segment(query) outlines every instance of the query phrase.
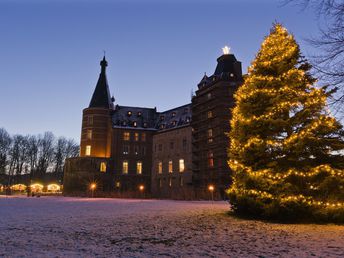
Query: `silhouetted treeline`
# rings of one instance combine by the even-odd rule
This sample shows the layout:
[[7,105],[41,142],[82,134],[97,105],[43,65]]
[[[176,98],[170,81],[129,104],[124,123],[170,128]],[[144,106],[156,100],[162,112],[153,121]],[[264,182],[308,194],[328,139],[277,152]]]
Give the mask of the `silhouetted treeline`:
[[46,132],[42,135],[25,135],[25,136],[18,134],[11,136],[4,128],[0,128],[0,174],[16,175],[27,174],[31,174],[31,176],[39,176],[49,172],[54,173],[62,173],[65,159],[71,157],[75,157],[79,155],[79,145],[72,139],[67,139],[63,137],[56,138],[52,132]]

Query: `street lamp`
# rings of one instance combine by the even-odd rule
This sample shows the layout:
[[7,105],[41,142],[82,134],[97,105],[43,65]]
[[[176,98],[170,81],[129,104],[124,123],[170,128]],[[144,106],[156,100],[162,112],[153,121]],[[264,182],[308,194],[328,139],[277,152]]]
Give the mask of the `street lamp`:
[[144,197],[143,195],[145,187],[143,186],[145,185],[139,185],[139,191],[141,192],[141,196]]
[[213,193],[215,188],[214,185],[210,185],[209,184],[208,189],[211,193],[211,198],[213,203],[214,198],[213,197]]
[[90,187],[92,195],[92,199],[94,196],[94,192],[97,186],[96,183],[91,183]]

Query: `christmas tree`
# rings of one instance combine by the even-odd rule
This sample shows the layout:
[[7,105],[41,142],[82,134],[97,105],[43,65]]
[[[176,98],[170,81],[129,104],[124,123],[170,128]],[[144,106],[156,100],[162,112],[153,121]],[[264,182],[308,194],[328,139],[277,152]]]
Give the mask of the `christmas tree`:
[[344,222],[344,159],[342,150],[344,146],[342,126],[330,113],[327,107],[327,99],[331,93],[326,91],[326,87],[315,87],[316,79],[311,76],[310,71],[311,67],[301,55],[300,49],[293,36],[280,24],[275,24],[263,42],[259,51],[251,65],[244,83],[238,90],[235,96],[236,106],[233,110],[231,124],[229,156],[229,165],[233,172],[233,183],[228,192],[232,207],[236,213],[256,216],[262,218],[282,220],[300,220],[311,219],[316,220]]

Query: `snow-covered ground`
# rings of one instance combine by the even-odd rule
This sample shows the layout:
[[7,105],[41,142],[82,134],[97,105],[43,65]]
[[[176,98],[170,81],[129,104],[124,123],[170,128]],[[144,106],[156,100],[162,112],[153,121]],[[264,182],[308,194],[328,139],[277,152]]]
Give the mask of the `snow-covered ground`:
[[212,257],[308,257],[312,256],[325,257],[344,257],[344,226],[330,225],[295,225],[273,224],[256,221],[247,221],[231,217],[226,214],[229,208],[228,204],[224,202],[196,202],[155,200],[99,199],[51,197],[32,198],[20,197],[0,198],[0,257],[106,257]]

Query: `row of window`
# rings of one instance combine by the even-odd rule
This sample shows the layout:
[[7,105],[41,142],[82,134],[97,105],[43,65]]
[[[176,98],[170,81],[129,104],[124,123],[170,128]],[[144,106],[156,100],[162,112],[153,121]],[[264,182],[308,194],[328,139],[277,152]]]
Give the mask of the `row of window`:
[[[179,159],[178,164],[178,170],[181,174],[182,173],[185,171],[185,163],[184,159]],[[174,172],[174,168],[173,161],[169,159],[167,169],[168,167],[168,173],[172,173]],[[158,174],[162,174],[163,172],[163,162],[161,161],[160,160],[157,164],[157,172]]]
[[[154,151],[156,152],[158,148],[158,151],[162,151],[163,147],[163,145],[161,144],[155,144],[154,147]],[[182,142],[182,148],[185,150],[187,147],[187,139],[183,139]],[[169,145],[169,149],[174,149],[175,143],[174,145],[175,141],[170,141]]]
[[[178,185],[182,187],[183,185],[184,187],[184,181],[183,177],[180,177],[178,180]],[[159,178],[158,180],[158,184],[159,188],[162,188],[163,186],[163,181],[166,179]],[[173,186],[173,182],[172,178],[168,178],[168,186],[171,187]]]
[[[135,146],[132,148],[133,154],[138,155],[142,154],[141,155],[143,156],[146,155],[146,148],[147,147],[143,146],[140,148],[139,146]],[[131,153],[131,149],[129,145],[123,145],[123,154],[125,155],[129,155]]]
[[[128,174],[129,166],[129,161],[123,161],[122,164],[122,173],[124,174]],[[143,169],[142,161],[137,161],[136,164],[136,173],[138,174],[142,174],[142,167]]]
[[[134,134],[133,132],[133,137],[134,141],[139,141],[140,139],[140,135],[141,137],[141,141],[146,141],[146,135],[145,133],[141,133],[141,136],[140,133],[136,132]],[[131,133],[129,132],[123,132],[123,140],[126,141],[130,141],[131,139]]]

